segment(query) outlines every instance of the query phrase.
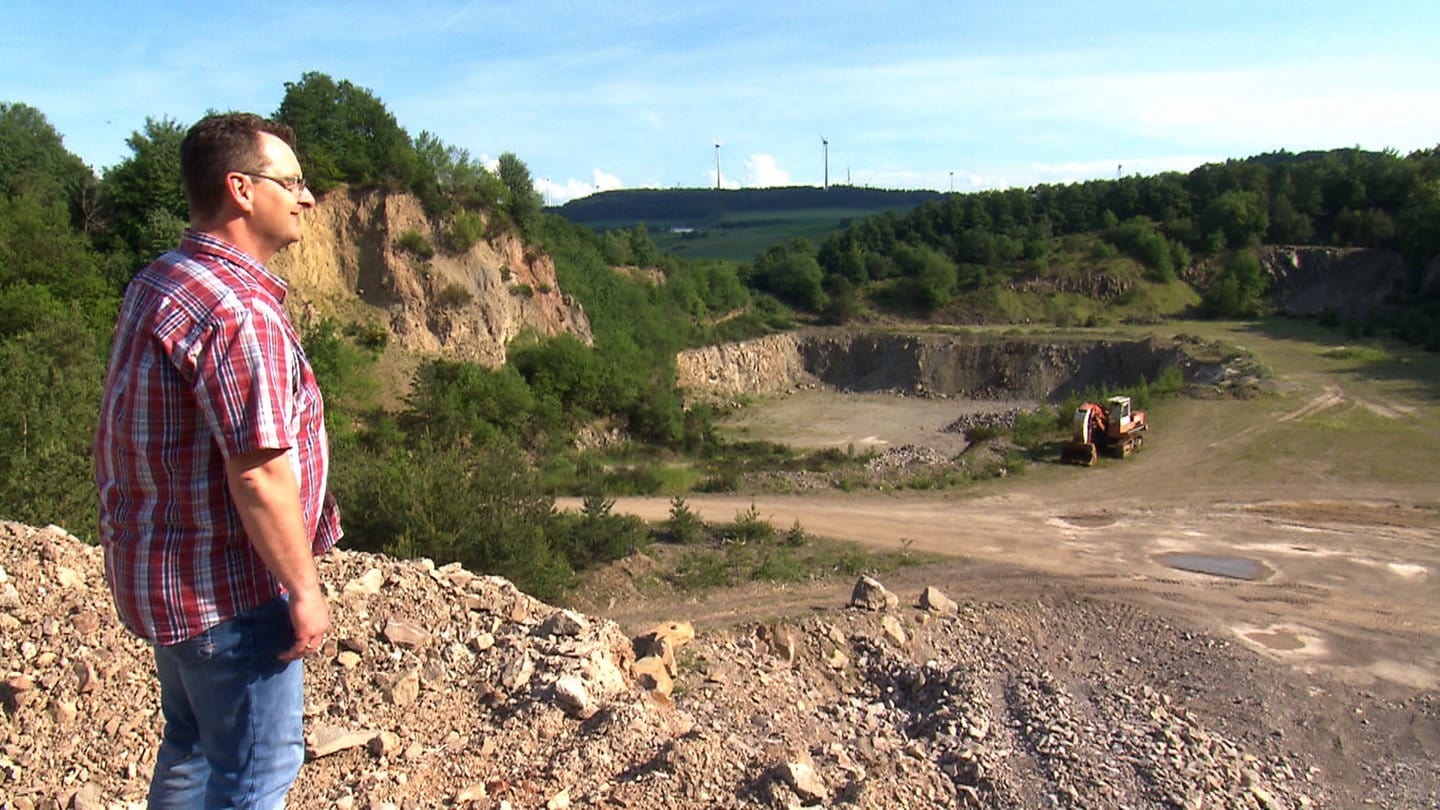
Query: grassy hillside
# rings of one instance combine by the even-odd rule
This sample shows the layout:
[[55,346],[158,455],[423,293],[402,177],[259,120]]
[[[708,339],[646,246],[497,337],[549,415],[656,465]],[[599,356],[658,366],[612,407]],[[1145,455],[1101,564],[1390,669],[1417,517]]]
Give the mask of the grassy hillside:
[[748,261],[771,246],[802,236],[818,244],[830,235],[868,217],[888,212],[905,213],[925,202],[941,198],[937,192],[886,190],[833,185],[828,189],[805,187],[729,190],[703,189],[645,189],[604,192],[575,200],[550,210],[568,221],[602,231],[645,224],[658,250],[685,258],[712,258]]

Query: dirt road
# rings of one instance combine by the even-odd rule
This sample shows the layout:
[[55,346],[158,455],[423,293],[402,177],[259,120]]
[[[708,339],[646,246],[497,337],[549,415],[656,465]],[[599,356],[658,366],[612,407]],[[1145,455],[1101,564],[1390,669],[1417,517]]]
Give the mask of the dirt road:
[[[1243,342],[1263,365],[1274,370],[1254,399],[1169,399],[1151,410],[1151,431],[1141,454],[1088,469],[1045,463],[966,491],[687,496],[688,507],[710,522],[726,523],[753,507],[777,528],[799,523],[807,533],[888,549],[907,548],[940,556],[935,564],[887,573],[887,586],[911,597],[927,584],[989,606],[1015,644],[1031,640],[1034,657],[1015,671],[1067,672],[1075,700],[1120,671],[1094,661],[1132,661],[1124,679],[1188,691],[1192,708],[1255,739],[1269,732],[1291,751],[1304,751],[1326,774],[1337,807],[1384,795],[1392,806],[1430,806],[1440,793],[1440,543],[1440,361],[1414,354],[1381,365],[1340,362],[1331,339],[1217,326],[1222,338]],[[951,414],[974,406],[890,396],[807,393],[747,409],[730,429],[802,447],[878,448],[915,443],[954,453],[956,435],[939,432]],[[663,616],[719,626],[824,612],[845,603],[849,581],[801,586],[749,586],[700,596],[616,605],[605,613],[625,625],[637,626]],[[615,508],[658,522],[669,516],[669,499],[621,498]],[[1234,648],[1196,655],[1185,638]]]

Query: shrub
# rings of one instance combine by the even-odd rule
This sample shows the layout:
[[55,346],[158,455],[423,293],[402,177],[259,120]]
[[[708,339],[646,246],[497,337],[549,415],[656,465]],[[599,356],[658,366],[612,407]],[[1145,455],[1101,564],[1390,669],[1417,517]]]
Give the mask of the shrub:
[[450,250],[456,253],[463,253],[468,251],[485,236],[485,222],[479,214],[466,210],[462,210],[457,213],[451,223],[447,239]]
[[798,519],[797,519],[783,537],[783,545],[793,548],[803,546],[807,539],[807,537]]
[[517,295],[526,298],[533,298],[535,293],[534,289],[528,284],[522,283],[511,285],[510,291],[513,295]]
[[757,508],[753,502],[746,511],[737,514],[731,528],[734,534],[734,539],[739,542],[767,542],[773,540],[776,535],[776,531],[772,524],[760,518]]
[[672,499],[668,523],[666,527],[669,538],[674,542],[684,544],[693,544],[701,538],[705,527],[703,522],[688,506],[687,502],[681,497],[677,496]]
[[396,242],[397,246],[422,260],[428,260],[434,256],[436,251],[427,238],[418,231],[412,229],[403,232]]
[[377,320],[372,320],[362,323],[353,323],[346,326],[344,330],[345,334],[355,340],[358,345],[366,349],[377,353],[383,350],[388,343],[390,333],[388,327]]
[[456,308],[470,304],[474,301],[474,296],[469,290],[459,283],[452,282],[440,291],[436,299],[437,304],[442,307]]

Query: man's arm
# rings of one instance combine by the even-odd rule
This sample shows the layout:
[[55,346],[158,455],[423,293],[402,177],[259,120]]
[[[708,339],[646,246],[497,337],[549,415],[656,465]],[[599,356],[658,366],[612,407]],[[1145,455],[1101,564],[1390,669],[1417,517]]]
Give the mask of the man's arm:
[[293,660],[317,649],[324,634],[330,628],[330,611],[321,587],[309,539],[306,534],[297,482],[283,450],[258,450],[230,458],[226,463],[227,481],[236,507],[251,543],[272,574],[290,593],[290,614],[296,637],[294,646],[281,655],[282,659]]

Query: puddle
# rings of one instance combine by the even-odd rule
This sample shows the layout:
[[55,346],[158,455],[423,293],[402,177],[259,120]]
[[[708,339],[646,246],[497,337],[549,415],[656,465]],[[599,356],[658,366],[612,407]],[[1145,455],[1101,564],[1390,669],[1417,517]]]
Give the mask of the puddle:
[[1118,521],[1115,516],[1105,513],[1088,513],[1082,514],[1060,515],[1059,521],[1070,526],[1081,528],[1103,528],[1113,525]]
[[1174,553],[1156,556],[1155,561],[1168,567],[1186,571],[1228,578],[1252,581],[1268,578],[1273,572],[1270,568],[1257,560],[1241,557]]
[[1301,649],[1305,647],[1305,642],[1294,633],[1280,630],[1272,631],[1257,631],[1246,633],[1245,637],[1249,640],[1273,651],[1292,651]]

